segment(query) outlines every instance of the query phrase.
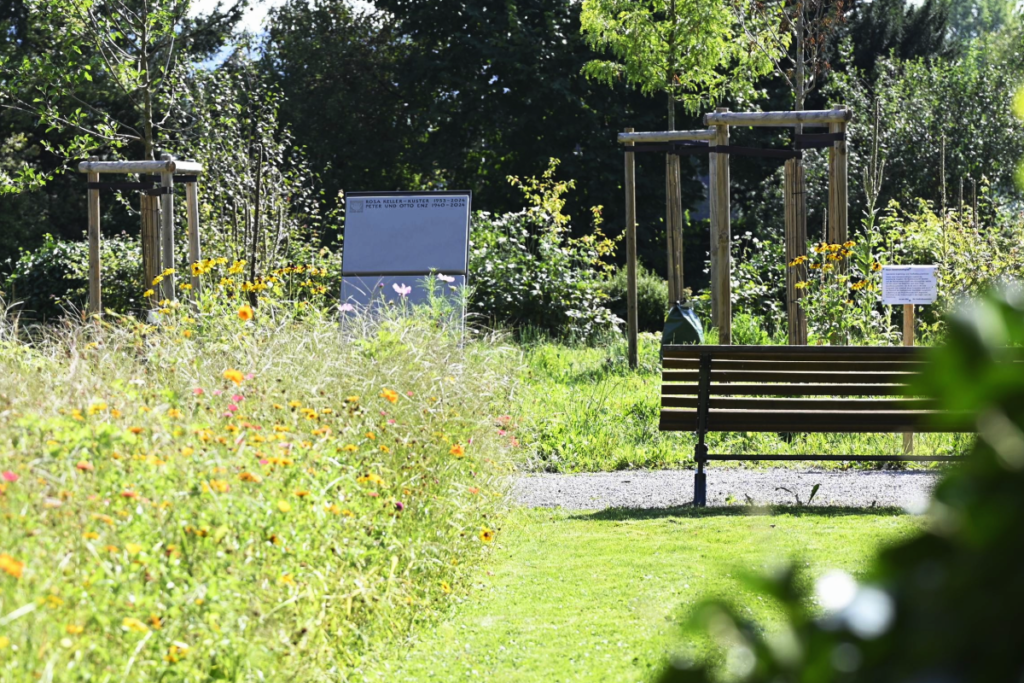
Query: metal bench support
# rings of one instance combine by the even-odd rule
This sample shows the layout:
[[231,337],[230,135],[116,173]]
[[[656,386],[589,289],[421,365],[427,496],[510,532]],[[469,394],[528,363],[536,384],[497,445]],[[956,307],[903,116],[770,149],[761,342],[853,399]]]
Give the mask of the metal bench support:
[[693,503],[695,507],[706,507],[706,475],[704,469],[708,454],[708,449],[705,439],[707,431],[707,421],[709,405],[711,374],[711,354],[701,354],[699,364],[698,391],[698,440],[695,450],[694,458],[697,464],[694,486],[694,499]]

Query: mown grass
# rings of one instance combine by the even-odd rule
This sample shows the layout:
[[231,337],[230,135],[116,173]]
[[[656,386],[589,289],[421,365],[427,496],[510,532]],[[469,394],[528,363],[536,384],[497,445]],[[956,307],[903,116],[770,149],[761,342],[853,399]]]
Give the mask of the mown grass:
[[488,571],[463,592],[448,621],[428,634],[423,632],[407,651],[388,664],[380,679],[395,682],[483,680],[521,683],[578,681],[619,683],[649,680],[676,653],[704,654],[715,650],[704,640],[684,640],[679,626],[703,598],[724,598],[769,631],[781,615],[778,606],[765,601],[740,578],[746,572],[767,572],[785,562],[798,561],[809,579],[836,568],[859,576],[879,546],[917,533],[923,520],[894,510],[871,510],[776,508],[770,512],[731,508],[705,511],[686,509],[647,511],[615,510],[579,513],[547,510],[522,511],[513,517],[486,566]]
[[[616,338],[599,347],[575,346],[541,340],[524,346],[527,364],[515,415],[516,436],[527,452],[522,466],[533,471],[562,472],[610,471],[637,468],[675,468],[692,466],[695,440],[691,433],[663,433],[658,430],[660,403],[660,338],[651,334],[641,334],[639,371],[628,369],[625,341]],[[711,433],[707,439],[712,454],[783,454],[894,455],[902,452],[902,436],[897,434],[839,434]],[[915,454],[956,455],[966,453],[972,442],[971,435],[921,434],[915,436]],[[854,467],[874,467],[874,464],[850,465],[810,461],[795,466]],[[736,465],[715,463],[716,468]],[[779,466],[768,461],[760,466]]]
[[321,681],[358,680],[380,646],[431,619],[487,551],[504,502],[499,474],[506,469],[508,439],[497,436],[498,419],[508,400],[520,355],[497,340],[450,335],[433,317],[418,315],[350,320],[343,326],[307,307],[264,303],[248,323],[235,314],[241,300],[207,300],[199,313],[169,306],[158,328],[115,317],[18,334],[9,323],[0,329],[0,680],[5,681]]

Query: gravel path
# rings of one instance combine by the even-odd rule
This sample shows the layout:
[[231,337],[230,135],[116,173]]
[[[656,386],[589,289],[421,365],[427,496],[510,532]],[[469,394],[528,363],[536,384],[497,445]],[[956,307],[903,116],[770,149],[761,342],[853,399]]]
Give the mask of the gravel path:
[[[812,504],[857,507],[902,507],[914,512],[923,511],[939,473],[920,471],[850,471],[844,472],[802,471],[787,469],[753,470],[709,468],[707,476],[707,498],[709,507],[733,504],[795,504],[798,498],[805,504],[815,484],[821,484]],[[669,470],[665,471],[629,471],[575,475],[541,474],[519,476],[513,486],[513,498],[517,503],[530,507],[560,507],[568,509],[640,508],[664,508],[690,504],[693,499],[694,470]]]

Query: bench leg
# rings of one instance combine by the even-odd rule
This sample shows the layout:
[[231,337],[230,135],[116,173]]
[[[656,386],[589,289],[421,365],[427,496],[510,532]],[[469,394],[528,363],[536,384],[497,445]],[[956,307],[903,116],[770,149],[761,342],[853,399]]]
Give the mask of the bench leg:
[[706,474],[704,470],[705,460],[702,458],[697,458],[697,471],[695,475],[694,490],[694,499],[693,503],[695,507],[706,507]]

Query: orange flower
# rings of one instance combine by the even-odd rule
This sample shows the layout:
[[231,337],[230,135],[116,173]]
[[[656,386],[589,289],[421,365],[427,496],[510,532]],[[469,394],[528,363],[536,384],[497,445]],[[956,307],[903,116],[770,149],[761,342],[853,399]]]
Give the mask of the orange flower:
[[455,457],[460,458],[464,457],[465,453],[464,447],[460,444],[456,444],[450,449],[449,453]]
[[339,515],[342,514],[342,509],[336,504],[325,505],[325,510],[335,515]]
[[392,403],[397,402],[398,398],[398,393],[393,390],[384,388],[380,396]]
[[296,490],[295,492],[294,490],[294,495],[301,498],[308,496],[311,493],[307,490]]
[[22,576],[25,564],[17,560],[11,556],[5,553],[0,553],[0,570],[12,576],[16,579],[20,579]]
[[94,471],[94,466],[90,462],[86,461],[81,461],[76,464],[76,469],[83,471]]
[[244,305],[238,309],[237,314],[240,320],[244,321],[248,321],[252,319],[254,314],[252,308],[248,305]]
[[259,475],[253,473],[247,472],[243,472],[237,477],[242,481],[254,483],[261,483],[262,479]]
[[243,381],[244,377],[243,373],[233,368],[229,368],[223,372],[223,377],[228,380],[232,382],[236,385],[240,385]]

